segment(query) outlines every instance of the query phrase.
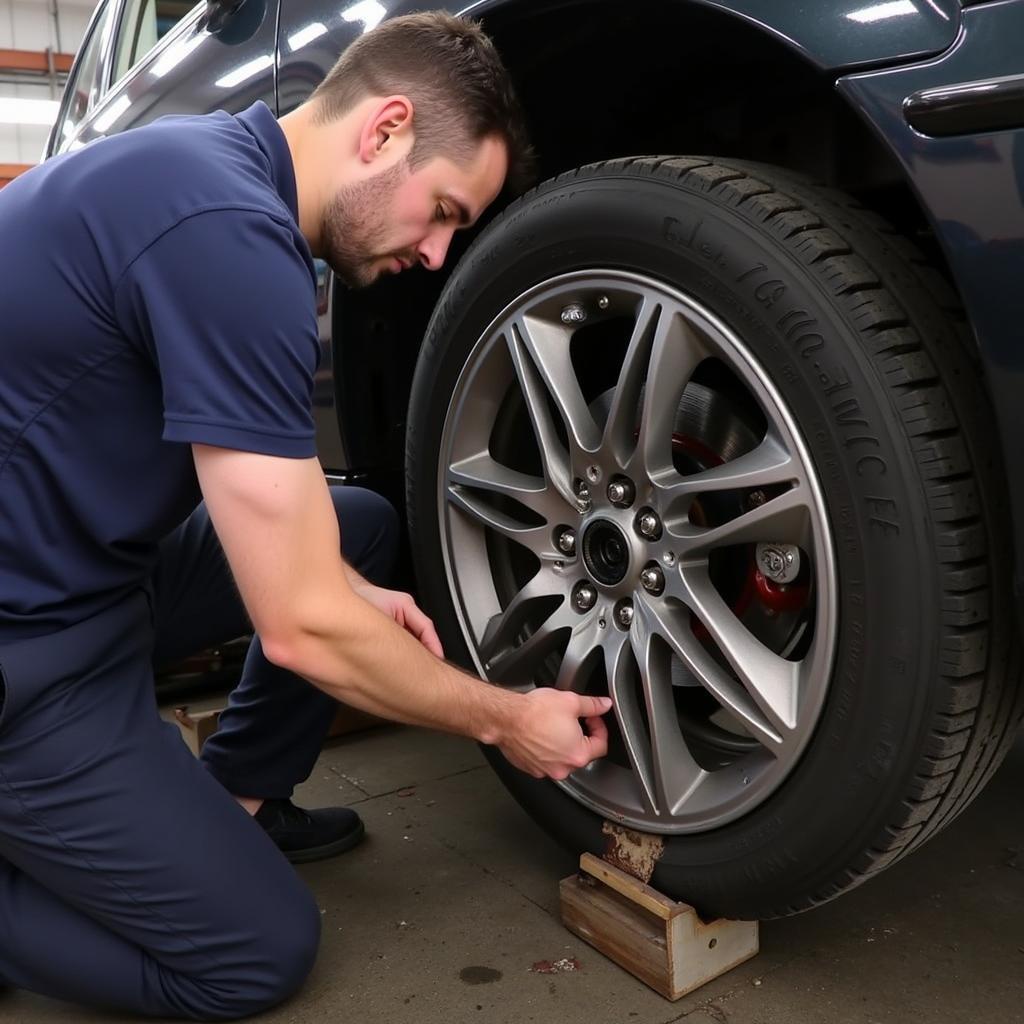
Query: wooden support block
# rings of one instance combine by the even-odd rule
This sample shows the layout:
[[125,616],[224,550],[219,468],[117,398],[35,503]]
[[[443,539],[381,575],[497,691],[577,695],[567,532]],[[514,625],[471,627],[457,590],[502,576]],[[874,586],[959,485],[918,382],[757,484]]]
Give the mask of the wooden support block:
[[216,731],[219,721],[219,716],[222,709],[218,709],[191,714],[187,706],[176,707],[174,714],[183,738],[193,753],[198,757],[206,740]]
[[581,856],[580,872],[560,882],[562,920],[569,929],[669,1000],[676,1000],[749,959],[759,951],[758,923],[720,919],[704,923],[692,906],[672,900],[618,868],[587,853]]

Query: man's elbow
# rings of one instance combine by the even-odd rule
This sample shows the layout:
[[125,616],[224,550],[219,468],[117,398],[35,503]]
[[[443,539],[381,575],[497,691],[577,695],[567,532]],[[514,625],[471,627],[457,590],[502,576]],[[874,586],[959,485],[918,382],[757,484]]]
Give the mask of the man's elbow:
[[348,675],[350,670],[346,655],[347,641],[336,629],[328,629],[324,623],[317,624],[297,620],[293,622],[277,623],[274,627],[258,632],[264,656],[274,665],[307,679],[335,678]]
[[297,674],[302,674],[299,670],[299,665],[302,658],[302,644],[297,637],[281,630],[276,630],[270,633],[263,632],[259,634],[259,638],[263,654],[269,662],[278,667]]
[[359,607],[346,589],[332,587],[328,590],[312,589],[295,594],[286,602],[277,601],[272,607],[253,608],[252,618],[262,645],[264,656],[274,665],[306,678],[322,678],[324,672],[334,675],[348,668],[341,663],[347,661],[348,650],[358,634]]

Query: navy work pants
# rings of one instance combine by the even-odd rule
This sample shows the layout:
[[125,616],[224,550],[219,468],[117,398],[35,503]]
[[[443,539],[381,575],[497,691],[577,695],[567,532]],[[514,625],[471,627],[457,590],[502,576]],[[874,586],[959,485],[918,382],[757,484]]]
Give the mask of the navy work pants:
[[[155,701],[152,665],[244,634],[249,625],[204,506],[163,544],[152,606],[142,591],[110,611],[50,636],[0,647],[4,703],[0,716],[0,984],[95,1006],[144,1014],[209,1020],[238,1018],[269,1007],[295,992],[311,969],[319,942],[320,912],[292,866],[232,796],[285,797],[310,774],[333,714],[334,702],[303,680],[269,663],[254,640],[242,678],[200,763],[188,752],[175,725],[160,721]],[[358,488],[334,488],[346,559],[369,579],[383,583],[392,570],[398,535],[396,513],[382,498]]]

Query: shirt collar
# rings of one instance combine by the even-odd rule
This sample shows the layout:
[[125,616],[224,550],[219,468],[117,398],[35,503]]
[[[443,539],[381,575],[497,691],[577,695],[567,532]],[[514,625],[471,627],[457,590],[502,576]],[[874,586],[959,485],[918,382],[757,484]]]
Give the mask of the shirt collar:
[[298,224],[298,200],[294,166],[288,144],[277,120],[267,105],[262,101],[258,101],[236,116],[252,135],[268,159],[273,183],[280,197]]

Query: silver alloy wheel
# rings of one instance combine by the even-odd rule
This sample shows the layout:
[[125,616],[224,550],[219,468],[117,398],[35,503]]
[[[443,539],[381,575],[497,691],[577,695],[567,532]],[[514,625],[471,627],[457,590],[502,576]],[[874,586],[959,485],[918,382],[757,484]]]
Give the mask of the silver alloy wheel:
[[[825,507],[806,449],[779,393],[735,333],[698,302],[652,278],[614,270],[591,270],[550,279],[518,297],[496,318],[474,347],[460,375],[446,415],[439,463],[441,540],[450,591],[466,643],[481,675],[522,690],[541,684],[613,696],[613,752],[559,784],[596,813],[643,830],[670,834],[707,830],[735,819],[765,800],[792,771],[812,734],[826,695],[836,637],[836,573]],[[805,604],[795,613],[741,612],[735,566],[754,565],[756,545],[765,543],[799,550]],[[761,416],[749,442],[734,452],[712,451],[698,416],[691,416],[692,449],[710,452],[701,465],[680,465],[678,433],[682,409],[703,393],[714,393],[718,408],[747,404]],[[609,387],[594,395],[593,369],[616,331],[621,332],[621,364]],[[712,363],[735,383],[720,391],[694,381]],[[627,481],[628,506],[621,500],[615,481]]]

